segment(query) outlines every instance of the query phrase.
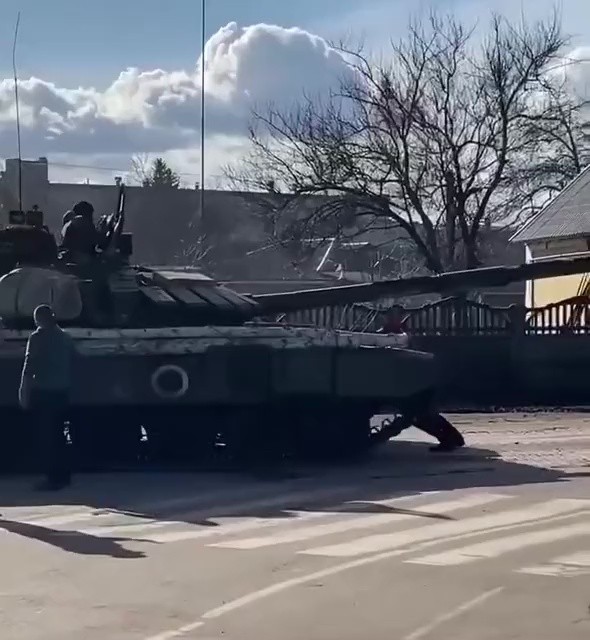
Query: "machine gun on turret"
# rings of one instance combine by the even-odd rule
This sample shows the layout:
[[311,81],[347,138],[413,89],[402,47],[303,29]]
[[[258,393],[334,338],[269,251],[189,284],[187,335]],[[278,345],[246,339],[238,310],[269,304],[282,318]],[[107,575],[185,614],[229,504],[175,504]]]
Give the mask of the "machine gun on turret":
[[116,207],[114,212],[108,215],[102,216],[97,225],[99,237],[98,247],[103,255],[108,256],[112,256],[118,254],[127,259],[132,253],[132,234],[124,233],[126,196],[125,185],[122,181],[118,181],[119,188]]

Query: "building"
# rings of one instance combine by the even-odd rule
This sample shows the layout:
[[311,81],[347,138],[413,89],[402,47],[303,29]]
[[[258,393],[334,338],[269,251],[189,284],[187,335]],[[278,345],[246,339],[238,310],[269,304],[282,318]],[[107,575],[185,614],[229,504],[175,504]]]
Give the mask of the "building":
[[[524,245],[526,262],[533,262],[563,257],[590,255],[590,167],[587,167],[541,210],[519,229],[510,239],[511,243]],[[577,296],[587,295],[590,290],[590,274],[580,274],[527,282],[525,298],[527,308],[539,308]]]

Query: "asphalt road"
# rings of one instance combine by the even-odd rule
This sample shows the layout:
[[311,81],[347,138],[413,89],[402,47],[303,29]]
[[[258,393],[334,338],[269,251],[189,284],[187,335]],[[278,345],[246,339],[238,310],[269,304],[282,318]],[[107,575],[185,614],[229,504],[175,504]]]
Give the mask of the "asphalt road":
[[0,627],[5,640],[168,640],[177,639],[278,640],[351,640],[366,637],[376,640],[545,640],[587,640],[590,636],[590,415],[454,416],[454,422],[463,430],[470,446],[456,455],[429,454],[425,439],[413,432],[390,444],[364,465],[329,469],[292,468],[274,477],[254,478],[241,475],[175,474],[80,476],[73,487],[59,494],[36,494],[29,489],[31,479],[0,479]]

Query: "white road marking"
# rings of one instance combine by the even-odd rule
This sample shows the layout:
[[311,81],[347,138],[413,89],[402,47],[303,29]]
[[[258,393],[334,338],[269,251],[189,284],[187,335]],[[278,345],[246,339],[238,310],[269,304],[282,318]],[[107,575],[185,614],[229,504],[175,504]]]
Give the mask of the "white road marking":
[[[136,531],[141,534],[143,539],[158,543],[167,543],[214,537],[218,537],[275,527],[291,523],[295,521],[298,523],[311,521],[336,515],[346,513],[347,505],[354,506],[355,501],[347,501],[340,505],[327,507],[320,511],[301,511],[283,508],[284,517],[271,518],[253,517],[236,522],[223,523],[213,527],[203,528],[198,525],[191,525],[181,521],[167,522],[156,522],[152,525],[130,525],[120,527],[121,534]],[[434,491],[416,495],[406,496],[389,500],[371,501],[374,505],[388,505],[407,502],[423,496],[431,496],[440,492]],[[174,525],[183,527],[190,526],[189,529],[152,534],[152,530],[158,530],[167,525]],[[93,535],[101,535],[102,529],[97,528]],[[336,495],[342,492],[342,488],[335,491]],[[331,497],[323,493],[324,499]]]
[[[289,589],[339,574],[351,570],[393,558],[403,554],[407,551],[398,549],[381,553],[358,559],[352,560],[321,570],[297,577],[275,583],[264,588],[250,593],[208,611],[202,615],[200,620],[192,624],[197,625],[211,619],[215,619],[249,605],[253,604],[266,598],[271,597]],[[186,626],[166,633],[170,634],[175,632],[177,636],[166,636],[146,638],[145,640],[164,640],[168,637],[177,638],[188,632],[181,632]],[[421,548],[438,543],[438,540],[424,543],[417,547]]]
[[403,637],[402,640],[419,640],[437,629],[445,623],[455,619],[461,615],[483,604],[488,600],[501,592],[505,587],[499,587],[485,592],[474,598],[464,603],[452,610],[435,618],[432,622],[417,629],[413,632]]
[[[420,520],[418,513],[390,513],[386,514],[369,515],[307,527],[297,528],[272,535],[213,543],[207,546],[236,549],[252,549],[302,541],[322,536],[335,534],[412,520]],[[445,502],[421,505],[413,509],[417,512],[423,512],[435,515],[441,515],[451,512],[481,506],[512,497],[508,495],[481,493],[469,494],[458,499]]]
[[[49,505],[44,505],[42,511],[28,509],[23,516],[21,508],[9,507],[3,510],[4,517],[40,526],[57,527],[87,520],[92,520],[103,523],[123,517],[140,518],[144,515],[160,511],[169,511],[179,508],[183,510],[175,513],[180,518],[200,515],[206,511],[238,510],[243,509],[271,507],[295,500],[314,499],[318,497],[335,495],[345,492],[356,495],[362,491],[358,484],[333,485],[324,491],[319,490],[315,487],[303,488],[294,484],[290,493],[283,493],[279,496],[275,493],[269,494],[269,488],[267,483],[244,486],[236,483],[219,487],[210,486],[206,484],[195,487],[195,492],[173,497],[145,501],[145,494],[141,495],[142,502],[133,503],[132,497],[122,497],[125,507],[99,507],[91,504],[74,506],[64,505]],[[151,516],[144,518],[144,524],[162,522],[161,518],[155,518]],[[112,525],[112,533],[118,532],[119,526],[123,530],[130,525]],[[219,505],[225,500],[231,500],[221,510]],[[246,499],[249,502],[238,502]],[[54,512],[59,509],[59,514]]]
[[558,557],[545,564],[521,568],[515,572],[519,573],[533,575],[553,577],[576,577],[590,574],[590,551],[583,551],[564,556]]
[[[327,507],[321,511],[302,511],[285,509],[283,517],[270,518],[252,517],[239,522],[223,523],[216,527],[211,527],[205,530],[194,527],[188,530],[176,531],[169,531],[153,535],[148,532],[144,538],[157,543],[166,543],[213,537],[218,537],[275,527],[296,522],[299,523],[312,521],[338,515],[346,515],[346,504],[335,507]],[[392,504],[402,503],[416,498],[416,495],[388,500],[378,501],[372,501],[371,504],[388,506]],[[177,522],[178,526],[186,523]]]
[[97,514],[98,509],[89,507],[81,510],[65,513],[61,513],[57,515],[44,516],[35,518],[35,517],[18,518],[18,520],[31,525],[51,527],[54,526],[58,526],[84,520],[97,518],[106,515],[111,516],[113,513],[101,514]]
[[145,639],[146,640],[173,640],[176,638],[180,638],[204,625],[204,622],[198,621],[199,622],[192,623],[179,628],[175,630],[165,632],[155,635]]
[[[14,519],[34,525],[50,527],[66,525],[87,520],[98,520],[102,522],[108,519],[120,518],[127,515],[124,511],[133,512],[138,515],[130,517],[140,517],[144,513],[167,510],[184,505],[189,505],[193,508],[197,505],[213,505],[226,498],[234,499],[242,494],[251,496],[253,489],[245,490],[236,486],[232,488],[224,488],[219,490],[196,494],[191,494],[132,505],[132,501],[129,499],[129,505],[120,509],[113,507],[106,507],[84,506],[75,510],[67,510],[62,508],[60,514],[38,517],[29,512],[26,516]],[[146,518],[147,523],[155,520],[152,518]],[[6,515],[10,516],[12,510],[8,510]]]
[[[414,546],[408,545],[403,548],[394,549],[347,561],[331,567],[272,584],[264,588],[252,592],[205,612],[197,622],[179,628],[144,640],[167,640],[173,638],[179,638],[189,633],[188,629],[198,628],[209,620],[216,619],[240,609],[304,584],[334,576],[347,571],[377,563],[437,545],[445,540],[444,536],[437,535],[434,539],[428,538],[420,541]],[[524,522],[550,518],[552,513],[555,517],[560,513],[567,513],[588,507],[589,500],[557,500],[522,511],[519,526]],[[458,615],[470,607],[476,606],[501,591],[500,587],[478,597],[475,602],[466,603],[459,608]],[[428,626],[417,630],[411,635],[403,640],[418,640],[433,629],[431,625],[438,625],[446,621],[438,618]],[[510,529],[511,525],[503,527],[495,527],[495,531]],[[434,525],[422,528],[430,530],[440,525]],[[411,535],[416,542],[416,532],[414,529]],[[533,520],[529,517],[533,512],[536,516]],[[476,520],[481,523],[483,519],[478,517]]]
[[[175,514],[175,519],[149,519],[142,523],[119,525],[108,527],[102,526],[82,529],[80,533],[97,536],[108,536],[135,533],[141,534],[143,539],[153,542],[172,542],[212,536],[232,531],[238,533],[262,526],[288,522],[289,504],[317,502],[330,499],[359,490],[357,486],[341,486],[323,491],[300,491],[273,496],[265,499],[216,506],[209,509],[203,509]],[[191,524],[191,520],[230,517],[237,517],[241,513],[261,509],[279,508],[283,507],[286,517],[267,518],[253,517],[241,522],[204,528],[198,525]],[[171,526],[190,526],[190,530],[171,532],[160,534],[159,530]],[[326,512],[306,512],[306,516],[318,517]],[[417,496],[408,496],[399,499],[406,500]],[[156,535],[151,535],[151,531],[157,531]]]
[[405,560],[406,563],[426,565],[445,566],[463,565],[481,560],[499,557],[504,554],[530,547],[590,534],[590,522],[579,523],[537,531],[531,531],[513,535],[500,537],[487,541],[422,557]]
[[557,499],[523,509],[516,509],[454,522],[447,522],[386,534],[379,534],[368,536],[349,542],[304,550],[297,553],[310,555],[334,557],[348,557],[388,550],[400,549],[419,542],[448,540],[454,537],[496,530],[506,527],[538,522],[556,516],[574,512],[579,512],[590,508],[590,500],[576,499]]

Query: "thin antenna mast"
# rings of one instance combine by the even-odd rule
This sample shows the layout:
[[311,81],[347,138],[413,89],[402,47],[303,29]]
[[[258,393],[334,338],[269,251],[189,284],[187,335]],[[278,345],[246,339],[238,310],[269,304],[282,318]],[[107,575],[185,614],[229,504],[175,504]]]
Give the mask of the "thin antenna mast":
[[14,86],[16,117],[17,138],[18,156],[18,186],[19,210],[22,211],[22,163],[21,144],[20,121],[19,96],[18,91],[18,78],[16,60],[16,52],[20,19],[20,11],[18,11],[14,34],[12,57],[13,64]]
[[202,50],[201,59],[201,146],[201,173],[200,196],[200,205],[201,217],[204,213],[205,168],[205,82],[205,57],[206,35],[206,0],[201,0],[201,18],[202,22],[201,31],[201,46]]

